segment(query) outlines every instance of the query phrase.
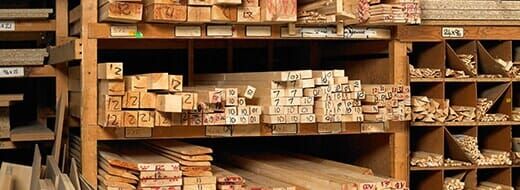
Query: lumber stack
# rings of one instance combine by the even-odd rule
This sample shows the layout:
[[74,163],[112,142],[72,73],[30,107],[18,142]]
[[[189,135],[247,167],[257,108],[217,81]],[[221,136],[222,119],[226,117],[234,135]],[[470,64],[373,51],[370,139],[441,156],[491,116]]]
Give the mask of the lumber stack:
[[0,66],[40,66],[44,64],[44,59],[49,56],[48,55],[47,49],[1,49],[0,52]]
[[183,84],[182,75],[170,75],[167,73],[151,73],[127,76],[123,76],[123,63],[104,63],[98,65],[98,125],[105,127],[151,127],[158,126],[165,127],[177,125],[187,125],[189,122],[194,123],[201,123],[201,118],[187,118],[187,112],[197,110],[197,93],[183,92]]
[[420,17],[421,11],[419,7],[419,0],[394,0],[386,3],[371,5],[370,4],[369,13],[370,16],[367,22],[369,24],[419,24],[422,22]]
[[469,1],[463,0],[451,0],[447,1],[439,0],[421,0],[422,20],[427,21],[432,21],[443,22],[457,20],[475,21],[476,22],[493,20],[495,24],[505,23],[512,20],[518,20],[520,7],[520,2],[516,1],[501,1],[499,2],[491,0],[473,0]]
[[443,188],[445,190],[463,190],[465,185],[465,183],[459,179],[457,178],[450,177],[446,177],[445,179],[444,177],[444,181]]
[[514,107],[512,112],[512,116],[511,117],[512,121],[520,121],[520,107]]
[[228,164],[256,174],[301,187],[307,189],[357,189],[357,187],[372,187],[367,189],[391,188],[398,189],[407,189],[406,182],[394,179],[379,177],[366,173],[368,169],[341,163],[321,159],[307,156],[297,156],[284,154],[264,153],[259,154],[222,154],[222,161]]
[[169,23],[184,22],[187,20],[187,2],[183,0],[170,0],[166,1],[162,0],[143,0],[144,8],[144,16],[143,20],[147,22],[165,23]]
[[412,78],[441,78],[442,76],[441,69],[422,68],[415,68],[413,65],[409,64],[409,70],[411,79]]
[[10,137],[11,126],[9,114],[9,106],[11,102],[18,101],[22,101],[23,99],[23,94],[2,94],[4,95],[0,95],[0,139],[5,139]]
[[512,163],[511,156],[509,152],[505,151],[493,150],[488,149],[484,149],[481,151],[483,156],[479,161],[478,159],[478,165],[487,166],[506,165],[511,165]]
[[142,20],[143,10],[143,5],[141,0],[99,0],[98,6],[99,8],[99,22],[113,22],[132,23],[136,23]]
[[435,99],[424,96],[412,96],[412,110],[413,112],[412,117],[412,121],[429,122],[427,123],[438,122],[444,122],[448,116],[449,112],[449,100]]
[[477,108],[469,106],[462,106],[452,105],[454,106],[450,106],[449,109],[448,116],[445,121],[448,122],[468,122],[475,121],[476,119],[476,110]]
[[363,85],[362,89],[365,92],[366,96],[364,100],[362,100],[362,109],[365,122],[366,121],[375,121],[379,122],[386,121],[408,121],[412,119],[411,99],[411,95],[410,86],[396,85],[371,84],[369,85]]
[[73,135],[69,136],[69,157],[74,159],[77,164],[79,170],[81,171],[81,163],[82,159],[81,152],[81,138],[78,136]]
[[212,166],[212,169],[216,178],[217,186],[216,190],[237,190],[244,189],[246,181],[243,177],[239,175],[217,166]]
[[466,135],[453,135],[453,136],[458,144],[464,151],[465,154],[474,161],[477,161],[483,158],[483,156],[479,149],[478,148],[478,144],[477,137],[470,136]]
[[368,9],[369,7],[369,0],[349,0],[345,1],[339,0],[315,0],[311,1],[300,2],[298,5],[298,10],[297,14],[299,23],[310,23],[314,24],[327,23],[338,23],[342,22],[352,24],[364,22],[368,19],[369,13]]
[[146,147],[139,144],[132,144],[128,147],[126,143],[125,146],[117,147],[111,146],[110,148],[106,147],[102,147],[99,149],[98,166],[98,178],[100,189],[137,189],[150,189],[166,188],[180,190],[182,183],[182,172],[179,163],[175,161],[154,152],[147,150]]
[[477,190],[513,190],[516,189],[511,186],[504,185],[502,184],[495,183],[487,181],[482,181],[484,182],[480,182],[478,188],[477,186]]
[[[248,97],[250,102],[258,105],[262,105],[262,115],[261,122],[271,124],[296,123],[314,123],[317,119],[314,113],[314,96],[320,96],[324,94],[327,89],[330,94],[334,88],[315,88],[315,82],[312,78],[312,70],[305,70],[303,71],[264,72],[238,73],[206,74],[195,75],[196,84],[200,85],[231,86],[252,86],[256,89],[252,96]],[[328,118],[330,121],[334,118]],[[327,78],[323,80],[331,79]]]
[[471,166],[472,164],[473,163],[463,161],[455,160],[454,160],[450,158],[446,158],[444,161],[444,166],[447,167],[454,167]]
[[0,19],[16,20],[19,19],[45,19],[49,17],[49,14],[53,13],[53,9],[0,9]]
[[300,188],[295,185],[287,183],[268,177],[261,175],[242,169],[233,166],[225,165],[219,165],[219,167],[220,167],[239,176],[244,179],[244,184],[241,186],[234,189],[238,189],[253,190],[258,189],[262,190],[265,189],[275,189],[288,190]]
[[211,163],[213,158],[210,154],[214,151],[210,148],[204,147],[177,141],[151,141],[145,143],[145,146],[150,148],[153,151],[160,155],[179,163],[182,171],[183,190],[197,190],[201,188],[207,190],[215,190],[217,182],[212,170]]
[[422,151],[412,152],[411,162],[411,166],[420,167],[439,167],[443,166],[443,156],[444,155],[427,152]]
[[197,86],[192,86],[183,88],[188,92],[191,92],[198,95],[198,99],[197,112],[193,113],[190,113],[190,118],[202,118],[201,123],[194,120],[189,125],[204,125],[208,126],[219,125],[235,125],[256,124],[260,124],[260,116],[262,112],[261,106],[247,104],[254,95],[256,88],[248,85],[243,87],[239,85],[222,87],[223,86],[206,86],[201,85]]

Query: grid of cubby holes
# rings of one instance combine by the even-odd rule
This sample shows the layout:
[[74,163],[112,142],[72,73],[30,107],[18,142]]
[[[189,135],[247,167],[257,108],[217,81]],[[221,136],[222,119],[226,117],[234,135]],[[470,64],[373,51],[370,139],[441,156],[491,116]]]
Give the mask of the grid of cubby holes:
[[[495,103],[488,113],[502,113],[511,116],[514,107],[520,107],[520,80],[512,78],[498,78],[488,79],[475,76],[465,79],[444,78],[444,73],[447,68],[456,69],[460,64],[456,54],[470,54],[474,56],[477,63],[477,74],[498,74],[491,68],[495,58],[500,58],[506,61],[519,61],[520,56],[514,53],[515,48],[520,47],[520,41],[498,41],[452,40],[439,42],[423,42],[413,43],[412,51],[409,55],[410,64],[417,68],[425,68],[440,69],[443,74],[443,78],[437,79],[411,79],[412,94],[416,96],[427,96],[431,98],[450,99],[450,105],[471,106],[475,107],[477,103],[477,98],[492,98]],[[427,124],[423,123],[412,123],[410,131],[410,152],[421,151],[442,154],[445,158],[454,157],[458,154],[456,145],[449,140],[451,134],[464,134],[478,138],[479,149],[491,149],[507,151],[512,151],[512,139],[520,136],[520,127],[518,122],[485,123],[481,122],[459,122],[455,123]],[[426,168],[419,168],[411,167],[410,175],[411,189],[442,189],[443,182],[445,177],[459,176],[465,174],[463,180],[467,189],[475,189],[479,182],[487,181],[516,187],[520,186],[520,166],[515,165],[511,166],[481,166]]]

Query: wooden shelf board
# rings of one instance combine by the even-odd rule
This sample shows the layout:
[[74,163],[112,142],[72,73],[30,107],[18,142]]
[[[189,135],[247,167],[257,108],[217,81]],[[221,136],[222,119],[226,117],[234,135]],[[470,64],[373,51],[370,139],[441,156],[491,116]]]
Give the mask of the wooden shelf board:
[[477,78],[477,82],[509,82],[513,79],[509,78]]
[[396,39],[407,42],[416,41],[414,42],[425,41],[441,41],[445,39],[455,39],[459,40],[468,39],[496,40],[513,40],[520,39],[520,28],[511,26],[488,26],[484,27],[476,26],[461,26],[464,30],[464,36],[461,38],[444,38],[441,33],[443,26],[435,26],[413,25],[402,25],[397,27]]
[[409,125],[414,126],[444,126],[444,123],[436,122],[432,123],[420,122],[411,122],[411,124]]
[[446,170],[469,170],[476,169],[477,167],[473,165],[472,166],[468,166],[452,167],[425,167],[411,167],[410,170],[413,171],[429,171]]
[[410,82],[441,82],[445,80],[442,78],[412,78],[411,77]]
[[520,82],[520,78],[513,78],[512,81],[515,82]]
[[413,171],[432,171],[443,170],[443,167],[410,167],[410,170]]
[[474,126],[478,125],[477,122],[445,122],[445,125],[448,126]]
[[445,78],[444,81],[447,82],[474,82],[478,80],[475,78]]
[[10,134],[10,139],[14,142],[35,141],[50,141],[54,140],[54,132],[45,126],[37,123],[33,123],[25,126],[20,126],[12,128]]
[[478,126],[495,126],[508,125],[512,125],[517,122],[505,121],[503,122],[478,122]]
[[513,166],[510,165],[499,165],[495,166],[478,166],[477,169],[495,169],[499,168],[497,169],[504,168],[509,168]]

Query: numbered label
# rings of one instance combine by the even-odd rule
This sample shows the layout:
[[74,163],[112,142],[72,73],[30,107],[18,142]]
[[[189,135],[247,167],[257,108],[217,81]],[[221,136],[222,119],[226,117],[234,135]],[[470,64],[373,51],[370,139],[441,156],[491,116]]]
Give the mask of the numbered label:
[[135,25],[116,25],[110,27],[110,35],[113,37],[132,37],[136,36],[137,32],[137,26]]
[[443,27],[441,33],[442,33],[442,37],[447,38],[463,38],[464,36],[464,28],[458,27]]
[[0,21],[0,31],[15,31],[15,22],[13,21]]
[[6,67],[4,68],[0,68],[0,78],[6,78],[19,77],[23,77],[24,75],[24,68],[22,67]]

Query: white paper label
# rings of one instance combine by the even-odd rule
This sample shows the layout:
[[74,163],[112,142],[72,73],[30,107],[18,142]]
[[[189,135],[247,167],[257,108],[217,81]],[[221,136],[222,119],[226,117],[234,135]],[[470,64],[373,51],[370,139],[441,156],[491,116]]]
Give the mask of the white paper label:
[[443,27],[441,33],[442,31],[442,37],[449,38],[463,38],[464,36],[464,28],[458,27]]
[[201,30],[200,26],[176,26],[175,29],[175,36],[180,37],[200,37],[201,35]]
[[213,25],[215,26],[207,26],[207,36],[231,36],[233,35],[233,31],[232,26],[222,25],[224,26],[219,25],[217,26]]
[[24,75],[24,68],[22,67],[3,67],[1,68],[0,69],[0,78],[6,78],[19,77],[23,77]]
[[13,21],[0,21],[0,31],[15,31],[15,22]]
[[246,36],[253,37],[270,37],[271,35],[271,27],[269,26],[247,26],[246,29]]
[[137,26],[135,25],[116,25],[110,27],[110,35],[113,37],[135,37],[137,33]]

